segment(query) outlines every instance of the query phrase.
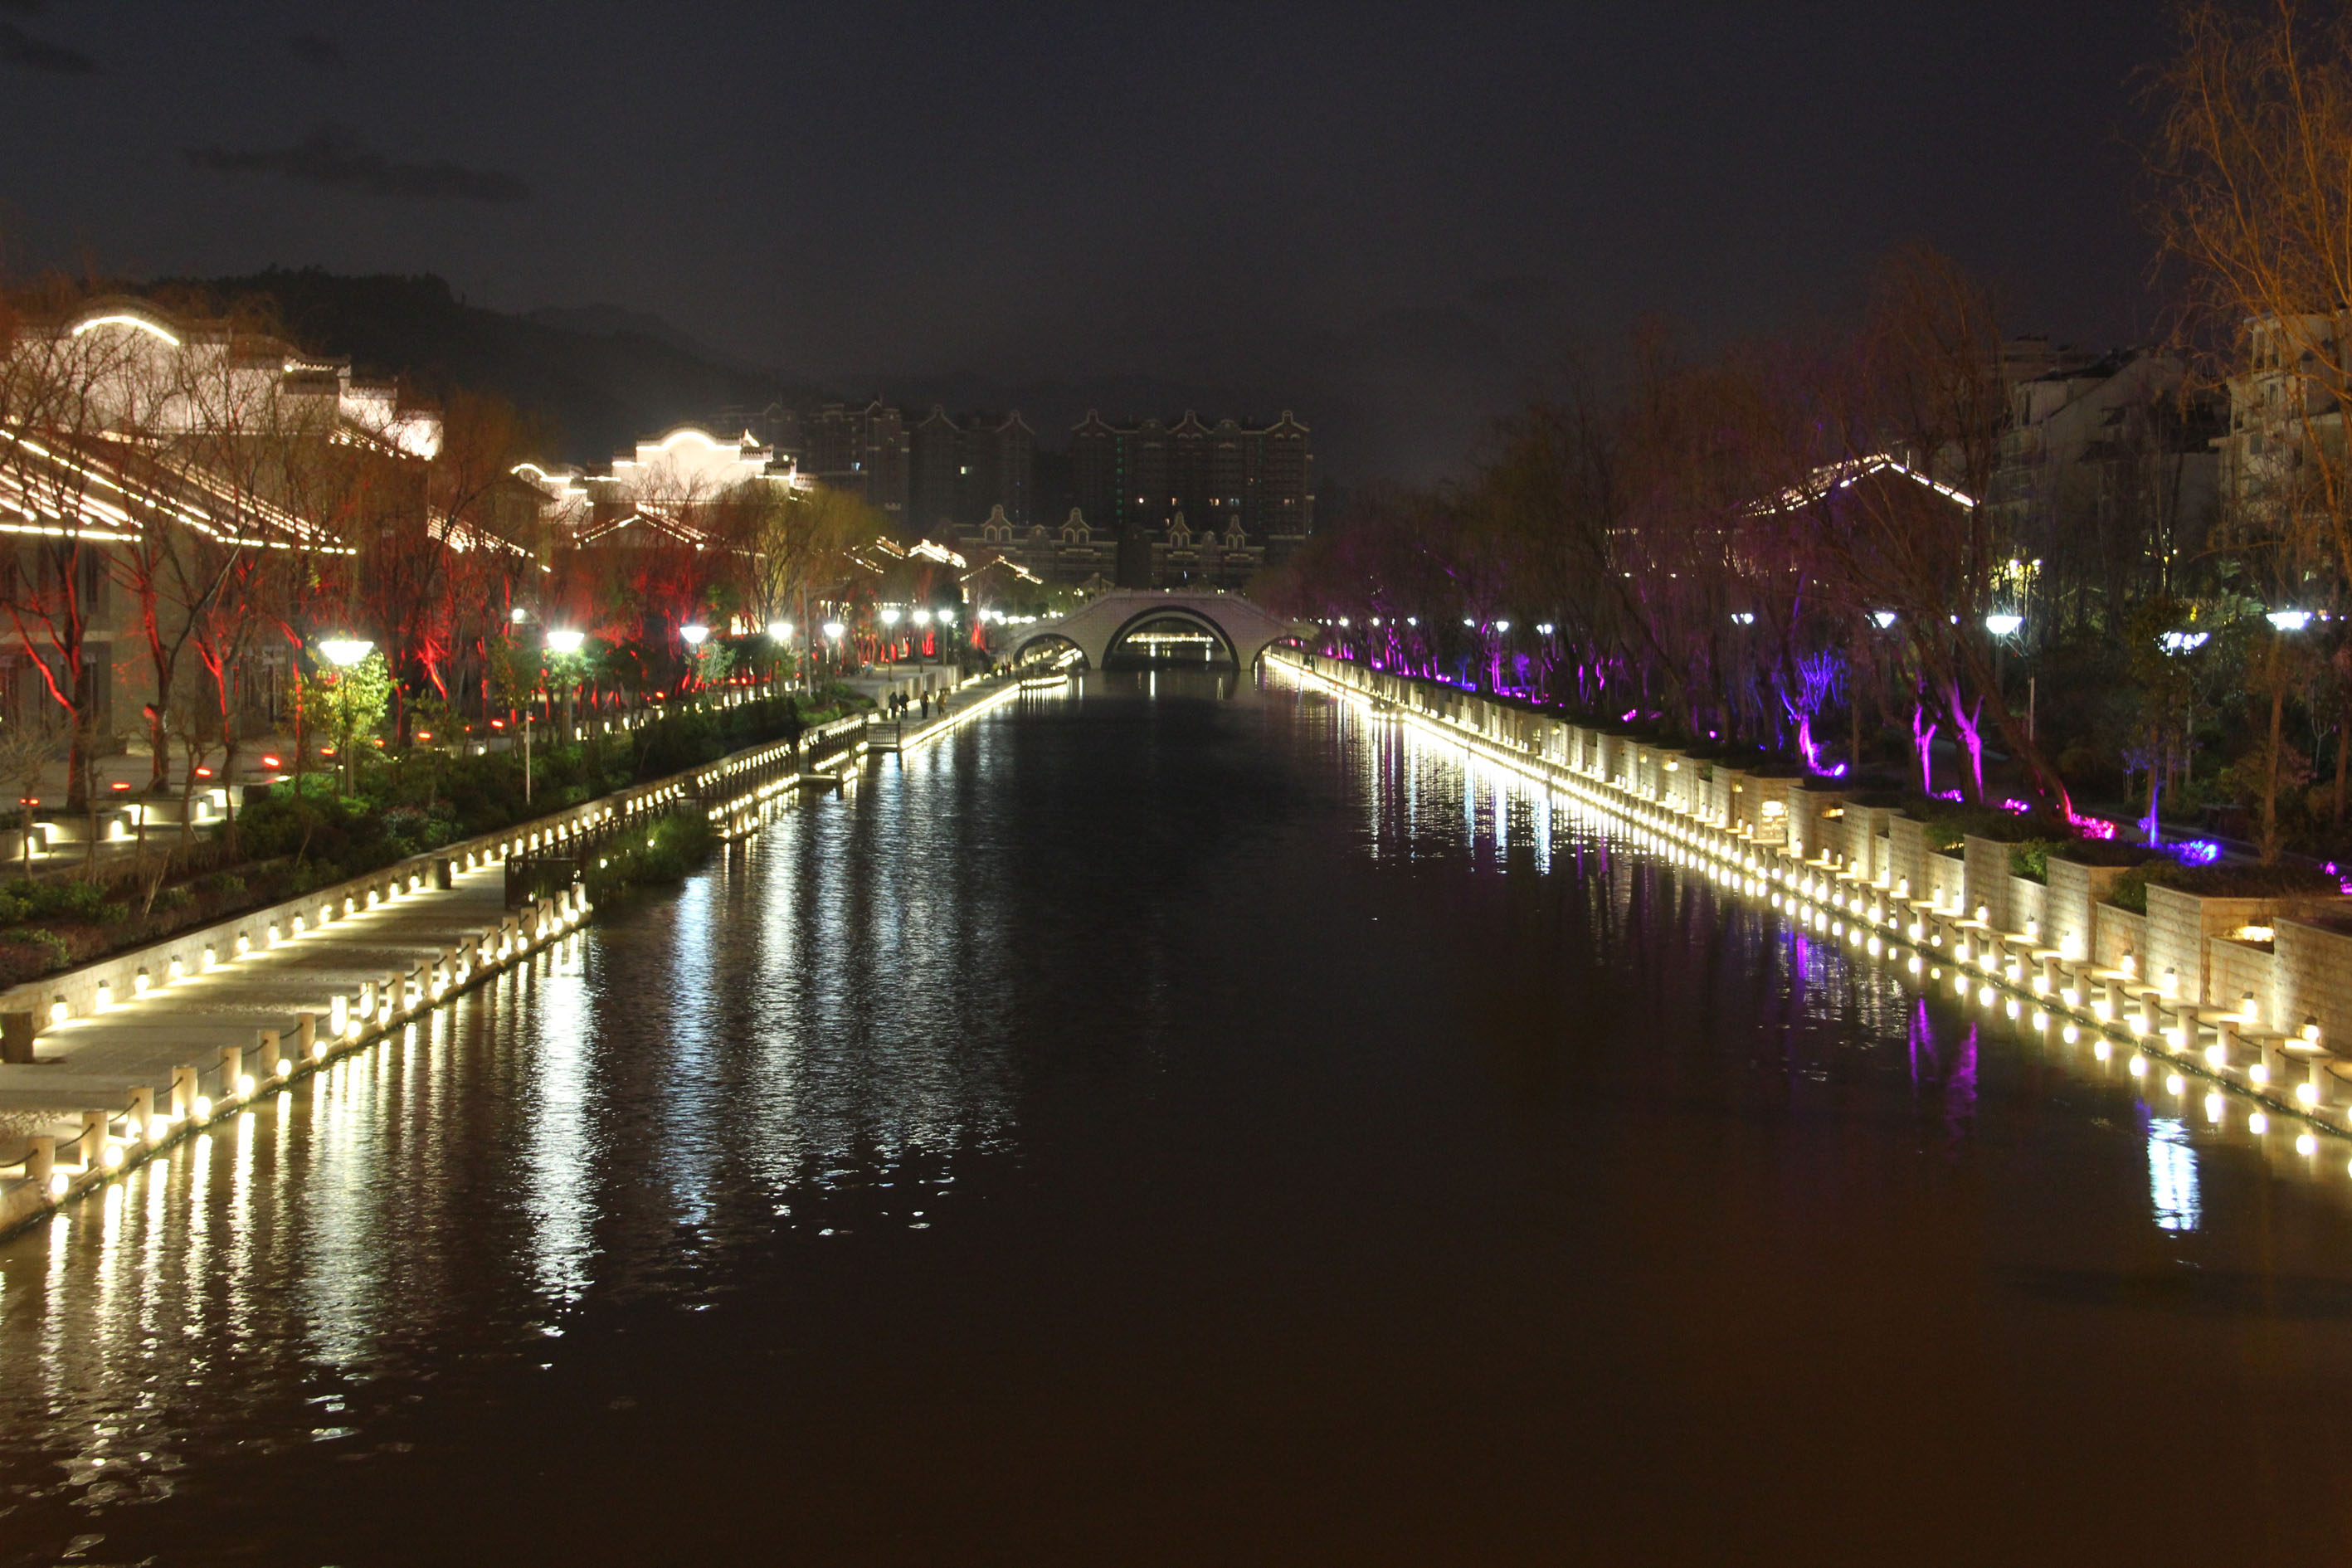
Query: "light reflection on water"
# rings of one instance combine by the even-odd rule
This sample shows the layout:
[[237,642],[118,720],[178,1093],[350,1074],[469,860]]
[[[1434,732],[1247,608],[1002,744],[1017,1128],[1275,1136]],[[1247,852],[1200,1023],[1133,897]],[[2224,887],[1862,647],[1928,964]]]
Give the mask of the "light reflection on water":
[[2194,1231],[2200,1227],[2201,1214],[2197,1157],[2187,1125],[2179,1118],[2153,1117],[2148,1121],[2147,1154],[2151,1204],[2158,1226],[2170,1232]]
[[[1089,676],[1079,700],[1024,700],[877,770],[851,797],[783,814],[671,899],[641,905],[413,1026],[400,1042],[347,1058],[0,1249],[0,1504],[51,1531],[173,1496],[188,1475],[240,1457],[309,1448],[391,1457],[413,1439],[381,1436],[421,1385],[467,1358],[536,1366],[598,1306],[645,1300],[704,1310],[741,1289],[791,1237],[843,1247],[876,1226],[929,1232],[983,1194],[1009,1202],[1043,1088],[1126,1062],[1165,1077],[1182,1065],[1202,978],[1179,937],[1202,918],[1208,847],[1227,843],[1237,805],[1169,789],[1129,828],[1135,861],[1107,866],[1069,851],[1070,833],[1108,787],[1145,792],[1187,763],[1166,758],[1155,704],[1214,695],[1211,739],[1249,748],[1257,787],[1329,791],[1265,816],[1338,830],[1349,862],[1318,876],[1393,875],[1404,889],[1365,907],[1432,943],[1449,939],[1449,876],[1506,889],[1488,981],[1588,971],[1622,993],[1635,1022],[1578,1058],[1574,1096],[1712,1099],[1834,1142],[1859,1127],[1954,1162],[1976,1156],[1990,1125],[2007,1148],[2028,1117],[2145,1124],[2146,1230],[2174,1239],[2242,1222],[2200,1186],[2200,1159],[2276,1165],[2332,1193],[2343,1160],[2299,1161],[2234,1115],[2200,1126],[2149,1109],[2120,1067],[1921,993],[1896,973],[1628,841],[1617,826],[1492,764],[1323,698],[1155,672],[1129,683]],[[1248,889],[1244,894],[1339,926],[1321,884]],[[1234,975],[1240,987],[1307,985],[1288,968]],[[1111,734],[1124,771],[1078,773]],[[1549,1026],[1581,1041],[1583,1016],[1568,1005]],[[1036,1044],[1066,1028],[1084,1041],[1055,1057]],[[1228,1104],[1198,1136],[1224,1137]]]

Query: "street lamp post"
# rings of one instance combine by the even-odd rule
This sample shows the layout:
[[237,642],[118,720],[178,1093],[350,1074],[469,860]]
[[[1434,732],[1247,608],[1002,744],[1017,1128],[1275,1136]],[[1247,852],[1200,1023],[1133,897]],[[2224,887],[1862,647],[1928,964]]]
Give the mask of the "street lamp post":
[[[373,650],[373,641],[363,638],[344,637],[322,639],[316,645],[320,652],[337,669],[339,681],[349,679],[350,673],[367,658]],[[347,792],[352,778],[350,761],[351,741],[347,700],[338,704],[346,716],[338,734],[339,756],[344,788]],[[298,736],[298,759],[301,748]]]
[[783,659],[791,656],[791,642],[794,630],[793,623],[785,619],[770,623],[766,628],[767,635],[775,652],[770,683],[770,694],[772,699],[781,677],[781,668]]
[[562,688],[563,706],[562,738],[567,742],[573,737],[573,698],[579,673],[573,662],[578,658],[584,645],[585,633],[575,629],[549,629],[543,637],[546,649],[559,662],[555,667]]

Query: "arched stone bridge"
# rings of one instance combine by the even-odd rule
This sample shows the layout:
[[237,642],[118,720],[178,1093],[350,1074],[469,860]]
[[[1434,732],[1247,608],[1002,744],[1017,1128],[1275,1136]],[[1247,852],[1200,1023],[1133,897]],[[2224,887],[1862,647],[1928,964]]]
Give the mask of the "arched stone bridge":
[[1077,647],[1092,668],[1102,669],[1108,656],[1133,633],[1152,623],[1174,619],[1205,631],[1222,642],[1241,669],[1249,670],[1266,648],[1283,640],[1308,640],[1314,627],[1277,617],[1240,595],[1210,591],[1114,590],[1069,615],[1013,628],[1009,651],[1014,660],[1045,642],[1063,641]]

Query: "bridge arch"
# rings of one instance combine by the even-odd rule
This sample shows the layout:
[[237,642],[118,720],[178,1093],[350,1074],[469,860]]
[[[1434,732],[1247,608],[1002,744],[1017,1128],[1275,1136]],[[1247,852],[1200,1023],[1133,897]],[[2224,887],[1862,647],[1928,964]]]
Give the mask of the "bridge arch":
[[1312,636],[1313,627],[1279,618],[1244,596],[1210,591],[1116,590],[1103,595],[1068,615],[1022,627],[1012,646],[1015,658],[1047,638],[1060,638],[1076,646],[1092,668],[1101,669],[1110,650],[1139,627],[1157,619],[1174,618],[1198,626],[1224,643],[1241,669],[1250,670],[1268,646]]
[[1237,668],[1247,669],[1248,664],[1226,630],[1204,612],[1188,605],[1168,605],[1142,610],[1130,616],[1108,637],[1104,647],[1106,660],[1118,652],[1123,643],[1148,626],[1167,622],[1177,622],[1204,631],[1223,647]]
[[1024,635],[1010,651],[1010,660],[1016,661],[1034,652],[1050,649],[1057,646],[1076,649],[1080,655],[1082,663],[1086,663],[1086,649],[1070,637],[1057,630],[1034,630],[1024,628]]

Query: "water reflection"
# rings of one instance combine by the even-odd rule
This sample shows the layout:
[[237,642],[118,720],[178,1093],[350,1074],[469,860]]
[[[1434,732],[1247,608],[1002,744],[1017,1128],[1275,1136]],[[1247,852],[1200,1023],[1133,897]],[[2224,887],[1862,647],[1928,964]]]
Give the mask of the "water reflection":
[[[1342,1167],[1368,1184],[1391,1180],[1387,1148],[1454,1113],[1474,1132],[1418,1154],[1432,1172],[1505,1156],[1574,1171],[1553,1214],[1538,1176],[1492,1213],[1385,1186],[1378,1231],[1444,1235],[1432,1247],[1527,1258],[1666,1191],[1731,1237],[1772,1196],[1740,1187],[1724,1148],[1785,1140],[1787,1186],[1826,1208],[1871,1201],[1847,1177],[1911,1162],[2014,1184],[2037,1206],[2116,1213],[2171,1246],[2244,1234],[2246,1176],[2278,1167],[2341,1185],[2343,1160],[2301,1156],[2256,1117],[2141,1114],[2142,1080],[2089,1043],[2011,1025],[1753,899],[1727,894],[1700,865],[1507,769],[1317,695],[1159,672],[1021,701],[874,771],[852,795],[780,813],[672,898],[642,903],[177,1151],[0,1251],[0,1509],[52,1544],[257,1455],[389,1459],[415,1442],[464,1456],[485,1409],[446,1392],[469,1364],[542,1368],[600,1312],[694,1313],[833,1286],[857,1310],[898,1309],[938,1281],[896,1254],[898,1294],[861,1297],[851,1284],[879,1232],[930,1247],[980,1202],[1016,1207],[1039,1144],[1109,1125],[1160,1144],[1066,1191],[1013,1273],[1047,1266],[1066,1230],[1096,1215],[1108,1235],[1171,1224],[1158,1173],[1206,1148],[1192,1178],[1213,1189],[1223,1162],[1283,1151],[1271,1179],[1213,1192],[1217,1231]],[[1318,1114],[1257,1124],[1265,1078],[1193,1079],[1205,1060],[1276,1073],[1298,1061]],[[1055,1344],[992,1368],[1081,1432],[1090,1413],[1055,1405]],[[1242,1279],[1297,1268],[1297,1235],[1273,1265],[1207,1258]],[[1627,1276],[1694,1269],[1710,1299],[1718,1282],[1666,1248]],[[422,1437],[398,1416],[426,1397],[455,1401]],[[1350,1259],[1332,1297],[1370,1311]],[[1409,1296],[1429,1269],[1397,1269],[1380,1289]],[[1346,1142],[1383,1117],[1381,1147]]]
[[2147,1152],[2151,1204],[2157,1226],[2168,1232],[2191,1232],[2200,1227],[2201,1213],[2197,1157],[2187,1125],[2178,1118],[2150,1117],[2147,1123]]

